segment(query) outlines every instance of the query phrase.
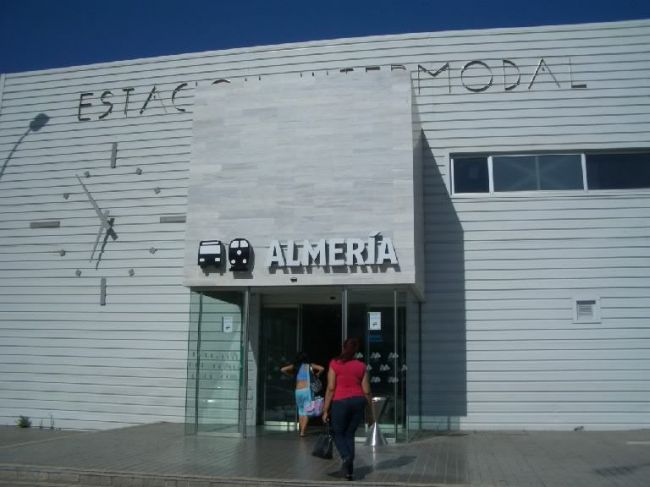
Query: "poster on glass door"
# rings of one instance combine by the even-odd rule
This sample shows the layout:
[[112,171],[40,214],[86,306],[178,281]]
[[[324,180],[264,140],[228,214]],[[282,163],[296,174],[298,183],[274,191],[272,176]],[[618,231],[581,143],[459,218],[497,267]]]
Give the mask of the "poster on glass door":
[[369,322],[369,328],[367,328],[371,331],[380,331],[381,329],[381,312],[368,312]]

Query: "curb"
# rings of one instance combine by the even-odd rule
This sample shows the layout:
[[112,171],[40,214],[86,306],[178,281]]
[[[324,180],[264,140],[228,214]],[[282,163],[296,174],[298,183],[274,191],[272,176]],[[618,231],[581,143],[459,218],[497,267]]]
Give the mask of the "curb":
[[[163,475],[142,473],[116,472],[44,466],[16,465],[0,464],[0,486],[10,485],[21,486],[82,487],[267,487],[271,486],[286,487],[299,487],[303,486],[324,487],[346,485],[350,485],[348,481],[340,480],[321,481],[259,478],[226,478],[191,475]],[[363,485],[381,487],[463,487],[467,484],[440,484],[401,482],[366,482],[359,480],[358,482]]]

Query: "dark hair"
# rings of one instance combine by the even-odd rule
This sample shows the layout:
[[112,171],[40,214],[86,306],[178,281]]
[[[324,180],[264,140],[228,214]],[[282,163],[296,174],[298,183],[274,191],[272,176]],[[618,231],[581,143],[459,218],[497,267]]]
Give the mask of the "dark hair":
[[355,356],[359,350],[360,346],[360,339],[355,337],[351,337],[346,339],[343,344],[341,354],[336,359],[343,362],[347,362],[355,358]]
[[304,352],[299,352],[296,357],[293,363],[294,367],[294,375],[297,375],[300,368],[302,364],[309,364],[310,362],[308,354]]

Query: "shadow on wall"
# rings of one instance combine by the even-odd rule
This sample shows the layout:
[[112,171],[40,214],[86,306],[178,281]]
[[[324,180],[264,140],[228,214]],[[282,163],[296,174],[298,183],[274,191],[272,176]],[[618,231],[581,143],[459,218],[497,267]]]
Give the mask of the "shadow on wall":
[[420,368],[422,372],[420,381],[422,428],[430,430],[460,430],[460,418],[467,415],[467,367],[464,244],[463,230],[434,155],[423,133],[422,136],[422,155],[424,187],[424,209],[425,277],[426,299],[422,306],[421,340],[422,348]]

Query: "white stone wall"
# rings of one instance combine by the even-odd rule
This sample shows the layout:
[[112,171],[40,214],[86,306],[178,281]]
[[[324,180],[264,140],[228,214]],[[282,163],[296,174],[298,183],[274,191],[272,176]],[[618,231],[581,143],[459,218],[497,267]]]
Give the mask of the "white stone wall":
[[[287,286],[306,285],[415,284],[414,150],[411,123],[411,84],[408,72],[396,71],[383,73],[333,74],[323,79],[314,77],[284,77],[224,83],[201,88],[195,96],[193,136],[185,257],[186,284],[192,286]],[[267,266],[269,245],[275,238],[282,246],[281,262],[300,255],[304,239],[314,245],[322,239],[360,239],[365,242],[378,231],[394,245],[397,264],[371,265],[342,265]],[[205,272],[197,265],[197,252],[201,240],[221,239],[226,252],[229,241],[239,237],[247,238],[255,252],[255,263],[250,274],[237,275],[229,271],[229,262]],[[285,247],[289,239],[297,244],[294,255]],[[341,262],[345,258],[344,245],[339,245]]]

